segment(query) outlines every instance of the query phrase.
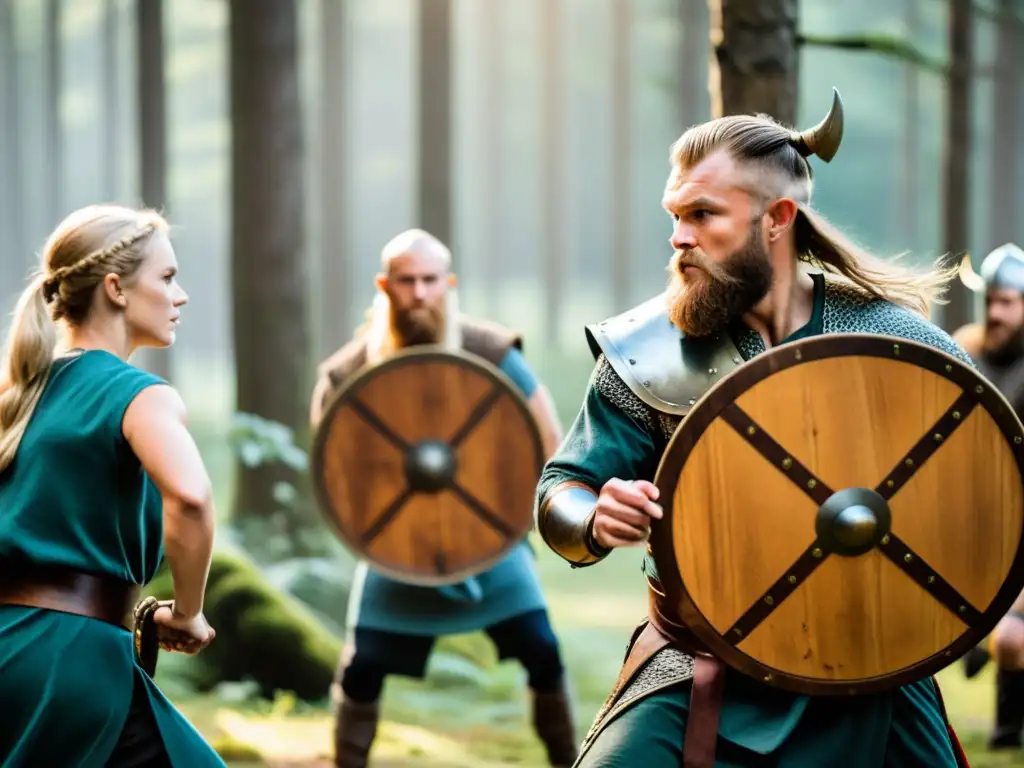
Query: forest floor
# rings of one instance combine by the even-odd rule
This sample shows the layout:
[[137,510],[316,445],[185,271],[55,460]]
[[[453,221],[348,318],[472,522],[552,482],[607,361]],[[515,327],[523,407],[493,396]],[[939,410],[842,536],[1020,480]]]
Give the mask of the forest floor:
[[[524,674],[514,662],[480,667],[451,655],[438,656],[423,682],[397,678],[388,681],[382,703],[382,721],[370,763],[378,768],[525,766],[545,766],[542,749],[529,726]],[[541,546],[537,548],[539,568],[571,678],[578,719],[578,731],[581,738],[609,690],[618,671],[629,634],[647,610],[640,550],[619,551],[597,567],[573,570]],[[222,697],[169,694],[232,766],[330,766],[331,716],[326,706],[303,705],[284,695],[273,702],[232,703]],[[984,748],[994,706],[994,670],[990,664],[977,679],[965,681],[958,663],[938,675],[949,713],[974,768],[1024,765],[1024,752],[992,754]],[[481,639],[480,646],[489,652],[489,646]]]

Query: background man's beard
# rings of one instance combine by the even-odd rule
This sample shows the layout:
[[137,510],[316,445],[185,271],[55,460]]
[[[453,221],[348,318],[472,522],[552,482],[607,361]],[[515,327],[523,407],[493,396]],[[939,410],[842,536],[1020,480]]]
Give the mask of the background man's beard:
[[986,330],[983,350],[986,357],[990,362],[1001,364],[1011,363],[1024,356],[1024,328],[1012,328],[1000,323],[986,323]]
[[391,323],[398,342],[403,346],[440,343],[444,326],[444,311],[442,307],[425,306],[407,310],[397,310],[392,303],[391,314]]
[[[751,228],[745,245],[720,264],[715,264],[702,253],[676,254],[673,258],[668,289],[668,308],[670,320],[687,336],[704,337],[724,328],[756,305],[769,291],[773,277],[770,255],[760,238],[760,222],[756,221]],[[689,261],[695,263],[704,273],[694,279],[683,282],[682,269]]]

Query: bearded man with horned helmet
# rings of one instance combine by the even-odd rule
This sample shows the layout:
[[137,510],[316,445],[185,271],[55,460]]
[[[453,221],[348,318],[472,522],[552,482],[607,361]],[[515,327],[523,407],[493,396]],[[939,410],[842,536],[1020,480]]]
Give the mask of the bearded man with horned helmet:
[[[374,739],[379,715],[379,698],[387,675],[422,678],[436,636],[484,630],[495,644],[500,659],[515,658],[526,668],[532,703],[532,724],[553,766],[570,766],[576,758],[577,744],[559,645],[550,622],[529,543],[525,539],[495,566],[459,584],[437,587],[416,585],[395,580],[359,562],[349,598],[346,644],[334,688],[337,710],[334,745],[337,766],[363,768]],[[311,406],[311,422],[316,429],[333,394],[354,374],[408,347],[435,344],[452,351],[466,350],[500,369],[523,395],[541,432],[545,457],[552,455],[561,440],[561,430],[550,397],[523,357],[520,336],[492,322],[471,318],[460,312],[449,249],[435,237],[417,228],[396,235],[382,250],[378,289],[368,320],[350,342],[321,364]]]
[[[664,516],[654,475],[682,416],[667,405],[693,403],[711,386],[708,373],[722,375],[776,346],[814,335],[842,332],[894,336],[931,346],[969,365],[969,358],[948,335],[927,320],[927,310],[956,271],[940,269],[919,272],[882,261],[858,247],[810,207],[813,154],[828,163],[838,150],[842,132],[842,105],[836,92],[830,115],[813,129],[797,134],[766,116],[726,116],[690,128],[673,145],[663,205],[671,220],[669,283],[665,293],[624,314],[587,328],[588,342],[596,362],[581,409],[562,446],[543,471],[537,492],[537,526],[546,543],[574,567],[594,567],[616,548],[645,544],[652,520]],[[936,683],[931,677],[877,695],[816,697],[788,692],[735,671],[705,651],[667,600],[649,545],[644,563],[650,598],[649,618],[636,629],[615,687],[582,745],[579,766],[664,768],[682,766],[842,766],[850,768],[964,765],[964,756],[947,722]],[[708,357],[687,358],[698,346]]]
[[[980,273],[975,273],[966,259],[961,264],[961,279],[970,290],[985,295],[985,322],[965,325],[954,333],[954,337],[972,357],[981,373],[1002,392],[1019,417],[1024,418],[1024,250],[1014,243],[1006,243],[987,254],[981,264]],[[997,662],[995,724],[988,743],[990,749],[1020,749],[1024,743],[1024,592],[984,643],[971,650],[963,659],[968,679],[978,674],[991,657]]]

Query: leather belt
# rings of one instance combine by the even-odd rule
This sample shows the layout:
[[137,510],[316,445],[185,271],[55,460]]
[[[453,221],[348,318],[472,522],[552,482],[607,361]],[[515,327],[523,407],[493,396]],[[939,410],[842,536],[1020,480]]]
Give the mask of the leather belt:
[[672,616],[672,612],[665,603],[664,593],[657,582],[648,577],[652,583],[649,589],[649,610],[650,622],[660,635],[669,640],[671,644],[692,655],[694,659],[694,667],[690,705],[683,745],[683,768],[714,768],[719,720],[724,693],[725,667],[723,662],[712,655],[700,641],[681,623]]
[[141,595],[141,586],[110,577],[94,575],[71,569],[47,566],[3,564],[0,568],[0,604],[46,609],[97,619],[132,631],[134,627],[134,607]]

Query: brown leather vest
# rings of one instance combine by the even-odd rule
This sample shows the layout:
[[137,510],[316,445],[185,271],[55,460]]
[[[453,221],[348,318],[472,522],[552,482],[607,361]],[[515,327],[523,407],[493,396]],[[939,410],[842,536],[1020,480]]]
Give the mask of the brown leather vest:
[[[523,345],[522,336],[494,322],[463,316],[460,319],[463,350],[483,358],[493,365],[498,366],[512,347],[522,351]],[[337,390],[347,378],[363,367],[367,362],[366,343],[364,338],[357,338],[349,342],[321,364],[319,368],[320,378],[327,377],[330,382],[330,387],[326,395]]]

